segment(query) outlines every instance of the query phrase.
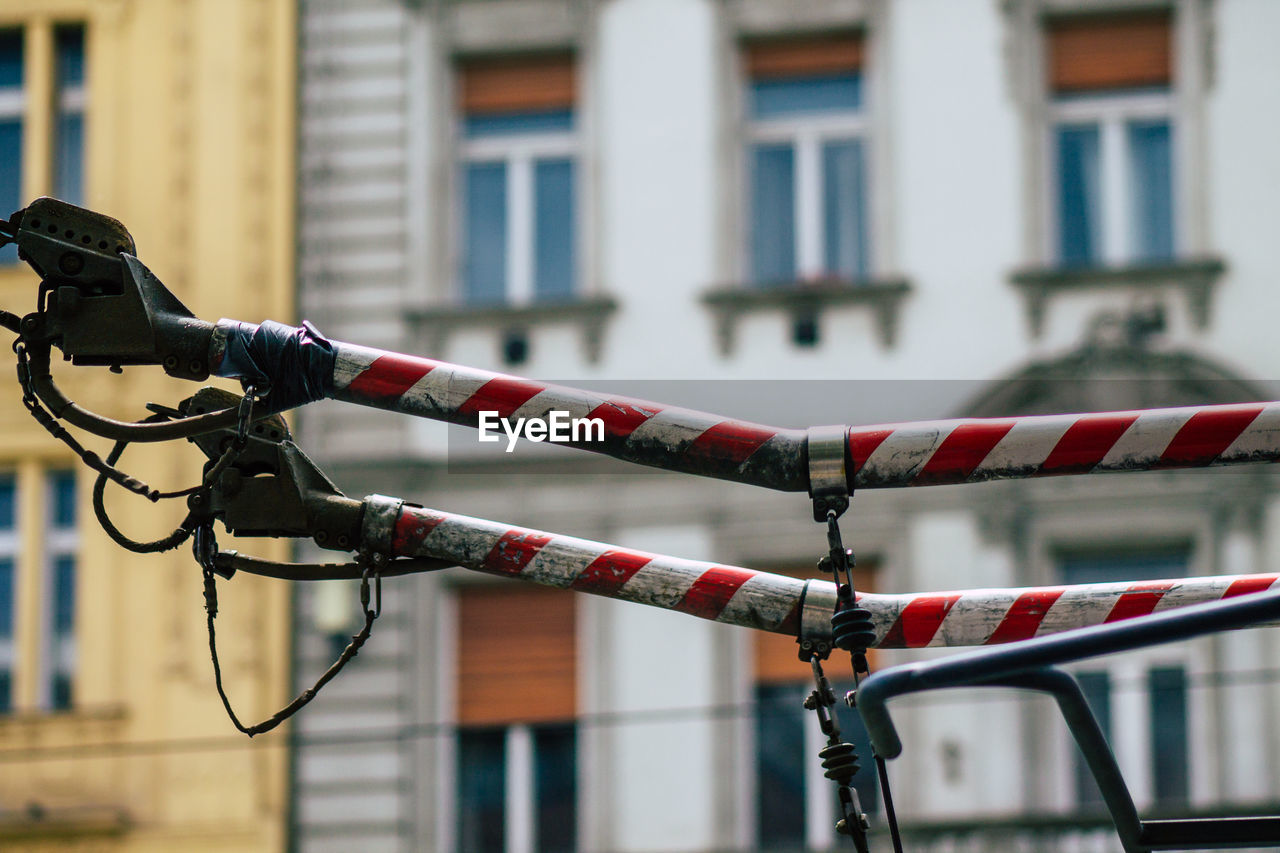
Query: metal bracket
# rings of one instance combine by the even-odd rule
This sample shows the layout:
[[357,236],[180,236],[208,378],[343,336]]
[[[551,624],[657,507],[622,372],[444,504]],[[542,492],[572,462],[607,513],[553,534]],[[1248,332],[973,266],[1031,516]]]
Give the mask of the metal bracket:
[[[221,519],[229,532],[238,536],[310,537],[323,549],[350,551],[361,546],[361,523],[365,505],[344,495],[291,439],[285,422],[279,415],[256,421],[248,433],[245,447],[211,484],[208,497],[198,492],[188,500],[193,512]],[[196,415],[237,405],[239,396],[212,387],[203,389],[179,407],[182,415]],[[191,438],[211,461],[219,459],[227,446],[237,438],[234,426]]]
[[841,425],[809,427],[806,440],[809,478],[809,494],[813,502],[814,520],[818,522],[825,521],[828,512],[834,511],[838,517],[849,507],[849,492],[846,464],[848,426]]
[[22,318],[21,331],[28,340],[53,342],[76,364],[110,366],[160,364],[169,375],[197,381],[208,377],[208,349],[213,326],[199,319],[137,259],[135,243],[124,225],[110,217],[52,198],[42,197],[12,216],[9,222],[21,257],[41,278],[37,311]]
[[392,554],[392,538],[396,522],[399,518],[406,502],[402,499],[374,494],[366,497],[363,504],[364,508],[361,529],[361,543],[364,548],[375,554]]
[[836,607],[837,595],[835,586],[827,581],[807,580],[800,598],[800,627],[797,638],[800,647],[799,654],[800,659],[807,661],[812,658],[825,659],[829,656],[832,646],[832,631],[831,616]]

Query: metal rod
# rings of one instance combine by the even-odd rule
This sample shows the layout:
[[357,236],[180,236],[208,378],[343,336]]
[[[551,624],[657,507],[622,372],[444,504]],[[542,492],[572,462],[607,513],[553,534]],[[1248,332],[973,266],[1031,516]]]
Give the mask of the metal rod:
[[890,759],[901,754],[902,745],[887,709],[887,700],[905,694],[948,687],[982,684],[1037,669],[1102,655],[1273,621],[1280,618],[1280,589],[1225,601],[1211,602],[1122,622],[1081,628],[1054,636],[1033,639],[1000,648],[979,649],[940,660],[908,664],[875,673],[861,684],[857,702],[876,753]]
[[[1223,465],[1280,460],[1280,403],[1261,403],[996,419],[963,419],[847,428],[848,490],[952,484],[1001,479]],[[572,418],[600,418],[604,427],[603,441],[581,441],[572,445],[630,462],[786,491],[808,490],[807,431],[767,426],[635,399],[576,389],[338,341],[325,341],[324,356],[332,362],[330,385],[323,394],[341,400],[476,428],[481,411],[512,419],[562,411]],[[252,379],[236,361],[219,357],[231,343],[253,334],[257,326],[222,320],[215,329],[210,361],[218,375]],[[253,370],[269,372],[276,366],[258,363]]]
[[[366,497],[362,537],[363,546],[397,557],[425,557],[479,571],[666,608],[717,621],[796,636],[829,643],[837,589],[830,581],[798,579],[739,567],[662,556],[558,534],[409,505],[390,497]],[[873,647],[964,646],[1004,643],[1052,633],[1270,589],[1280,576],[1269,574],[1023,589],[987,589],[900,595],[858,593],[856,602],[870,612],[877,633]]]

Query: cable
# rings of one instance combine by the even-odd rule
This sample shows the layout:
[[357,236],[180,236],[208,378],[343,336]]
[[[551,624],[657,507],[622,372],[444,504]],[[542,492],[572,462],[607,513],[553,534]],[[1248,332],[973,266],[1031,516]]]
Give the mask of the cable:
[[[217,546],[211,525],[207,523],[195,529],[194,554],[202,569],[209,647],[217,692],[227,714],[236,729],[250,738],[273,729],[309,704],[326,684],[333,679],[360,650],[371,635],[372,625],[382,610],[381,575],[377,569],[380,555],[361,554],[362,567],[360,601],[364,617],[364,625],[345,648],[337,659],[317,680],[313,686],[304,690],[290,703],[265,720],[250,726],[245,726],[236,715],[224,687],[217,648],[215,622],[218,611],[216,577]],[[376,585],[376,606],[370,607],[370,576]]]
[[46,343],[35,345],[20,341],[28,353],[29,364],[27,382],[34,395],[47,406],[53,418],[65,420],[72,425],[104,438],[134,442],[155,442],[189,438],[237,425],[238,412],[235,407],[158,423],[138,423],[115,420],[98,415],[80,407],[65,396],[53,381],[50,371],[50,346]]
[[[362,578],[363,568],[359,562],[341,564],[335,563],[293,563],[270,561],[244,555],[232,550],[224,550],[217,553],[215,572],[228,579],[238,571],[257,576],[293,581],[354,580]],[[409,558],[389,561],[378,573],[383,577],[390,577],[441,570],[457,565],[450,561],[427,558]]]

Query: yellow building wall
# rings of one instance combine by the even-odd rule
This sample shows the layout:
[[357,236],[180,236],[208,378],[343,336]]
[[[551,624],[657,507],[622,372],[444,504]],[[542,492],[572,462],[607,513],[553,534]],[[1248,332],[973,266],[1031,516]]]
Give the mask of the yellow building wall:
[[[0,372],[0,471],[17,477],[22,550],[16,562],[14,712],[0,716],[0,850],[241,851],[283,849],[285,837],[287,742],[284,728],[250,741],[233,730],[215,694],[207,646],[200,575],[187,546],[164,555],[134,555],[115,546],[97,526],[88,501],[93,477],[27,415],[20,402],[6,339]],[[53,26],[67,21],[86,25],[86,206],[119,218],[136,239],[139,257],[198,317],[290,321],[294,312],[293,246],[295,18],[292,0],[5,0],[0,5],[0,28],[24,27],[26,81],[23,198],[50,193]],[[77,656],[72,711],[39,711],[35,672],[40,654],[39,608],[41,478],[48,467],[77,468],[79,540],[75,624]],[[219,641],[226,687],[243,720],[256,722],[288,700],[289,589],[284,583],[239,576],[220,585]],[[147,400],[174,405],[199,386],[167,378],[158,367],[126,368],[123,375],[55,363],[54,377],[71,397],[91,409],[116,418],[141,419]],[[131,447],[122,466],[153,486],[169,489],[197,482],[203,457],[191,444],[180,443]],[[181,502],[152,504],[112,488],[108,504],[118,525],[135,538],[149,538],[171,530],[185,514]],[[0,266],[0,307],[18,314],[34,310],[37,280],[27,267]],[[222,545],[278,559],[286,555],[283,542],[228,543]],[[86,445],[106,455],[107,443],[90,439]]]

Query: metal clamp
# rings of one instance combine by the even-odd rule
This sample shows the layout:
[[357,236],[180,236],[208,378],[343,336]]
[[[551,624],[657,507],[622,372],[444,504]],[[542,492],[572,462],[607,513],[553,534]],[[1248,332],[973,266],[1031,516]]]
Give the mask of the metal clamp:
[[834,511],[838,517],[849,507],[849,489],[846,468],[846,459],[848,427],[844,425],[810,427],[807,431],[807,447],[809,482],[809,494],[813,502],[814,520],[820,522],[825,520],[828,512]]
[[831,616],[835,608],[837,597],[835,585],[826,581],[807,580],[800,598],[800,626],[797,638],[800,648],[800,659],[807,660],[813,657],[824,659],[830,654],[832,646],[832,631]]
[[363,500],[364,507],[360,540],[363,548],[374,554],[391,555],[394,529],[406,503],[405,500],[372,493]]

